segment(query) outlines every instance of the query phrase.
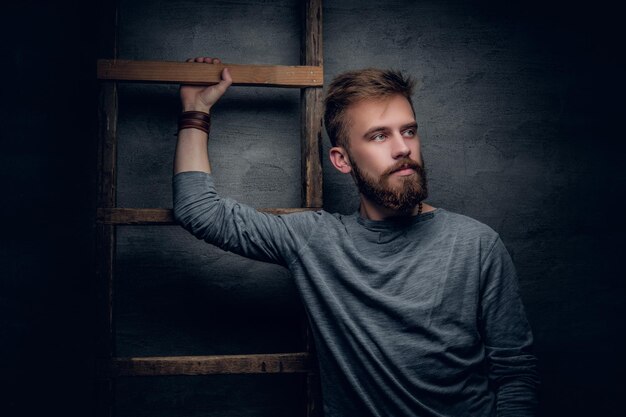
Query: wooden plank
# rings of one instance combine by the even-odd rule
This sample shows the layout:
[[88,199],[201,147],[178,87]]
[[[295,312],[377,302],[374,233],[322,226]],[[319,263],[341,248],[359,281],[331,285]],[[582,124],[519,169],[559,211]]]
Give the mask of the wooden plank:
[[301,94],[302,109],[301,114],[301,127],[302,131],[301,136],[301,167],[302,189],[302,198],[304,207],[319,207],[323,206],[323,190],[322,157],[321,153],[322,149],[322,91],[318,89],[306,88]]
[[272,87],[289,87],[298,88],[323,85],[323,69],[319,66],[280,66],[258,65],[222,64],[206,65],[208,64],[167,61],[135,61],[119,60],[98,60],[97,67],[98,79],[106,80],[204,85],[210,85],[219,82],[222,69],[228,67],[233,79],[233,85],[263,86]]
[[[174,220],[172,209],[160,208],[97,208],[97,222],[101,224],[124,225],[173,225],[177,223]],[[306,211],[313,211],[320,210],[320,208],[264,208],[257,211],[278,215],[294,213]]]
[[[98,312],[98,335],[97,349],[99,357],[111,357],[114,353],[114,336],[112,307],[113,303],[113,274],[114,268],[116,231],[114,225],[98,224],[96,230],[96,276]],[[117,87],[115,83],[107,83],[100,88],[99,122],[99,145],[97,195],[97,202],[99,206],[108,207],[114,207],[116,203],[116,157],[117,147],[116,138],[117,116],[117,104],[118,98]]]
[[[306,88],[301,91],[301,163],[302,207],[322,207],[323,203],[322,148],[322,142],[323,97],[321,88]],[[323,66],[322,29],[322,0],[307,0],[303,3],[302,26],[301,59],[301,65]],[[304,414],[308,417],[322,417],[321,385],[318,372],[315,372],[317,364],[313,340],[307,316],[304,320],[306,351],[310,354],[311,360],[315,365],[306,375],[306,400]]]
[[172,209],[156,208],[139,209],[133,208],[97,208],[97,221],[104,224],[127,225],[170,225],[175,224]]
[[106,365],[101,371],[113,377],[128,376],[149,376],[239,374],[291,373],[305,373],[309,371],[309,354],[305,351],[295,353],[269,354],[235,355],[195,356],[155,357],[114,358],[107,369]]
[[306,417],[321,417],[323,412],[322,402],[321,397],[321,383],[319,373],[313,372],[308,372],[306,376],[307,395],[306,396]]
[[[113,295],[113,276],[115,259],[116,233],[115,226],[110,224],[96,224],[96,292],[97,314],[97,358],[102,359],[111,358],[114,354]],[[105,207],[113,207],[116,203],[115,187],[116,181],[116,162],[117,89],[115,83],[107,83],[101,86],[100,96],[99,119],[98,195],[97,195],[98,204]],[[96,380],[97,406],[96,415],[103,417],[112,417],[114,382],[110,380]]]
[[319,375],[318,362],[312,331],[307,315],[303,312],[302,316],[303,326],[302,324],[303,333],[303,338],[305,347],[305,351],[309,353],[310,363],[310,369],[306,376],[306,391],[305,396],[306,400],[304,406],[305,407],[304,414],[308,417],[322,417],[321,386]]
[[[306,207],[319,207],[323,205],[322,159],[321,150],[323,109],[322,108],[323,97],[321,88],[304,88],[301,93],[301,155],[302,205]],[[304,3],[302,44],[301,51],[301,65],[323,66],[322,35],[322,0],[308,0]]]
[[[115,226],[108,224],[97,224],[96,233],[96,276],[98,312],[98,339],[97,348],[99,357],[105,358],[114,356],[113,299],[113,275],[115,259],[116,233]],[[100,89],[99,123],[98,191],[97,196],[98,205],[105,208],[113,208],[116,203],[116,185],[117,121],[118,95],[116,83],[104,83]]]
[[[113,277],[115,253],[116,230],[114,225],[96,224],[96,269],[95,273],[96,307],[96,357],[100,360],[110,360],[115,352],[113,317]],[[118,93],[116,83],[102,83],[100,86],[98,108],[98,122],[97,207],[114,207],[116,203],[116,172]],[[98,55],[107,58],[117,58],[117,2],[99,1],[97,5],[98,45]],[[115,381],[109,378],[97,378],[95,382],[95,409],[93,415],[100,417],[112,417],[114,401]]]

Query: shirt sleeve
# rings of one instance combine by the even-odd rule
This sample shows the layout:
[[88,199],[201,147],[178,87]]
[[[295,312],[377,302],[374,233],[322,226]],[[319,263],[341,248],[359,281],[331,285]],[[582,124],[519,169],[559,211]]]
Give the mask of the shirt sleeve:
[[203,172],[190,171],[176,174],[173,178],[174,219],[179,224],[198,238],[226,250],[249,258],[283,265],[287,265],[298,251],[306,245],[307,237],[311,235],[317,221],[322,213],[305,212],[283,215],[273,215],[260,212],[253,208],[227,198],[220,197],[217,193],[211,176]]
[[482,285],[480,321],[489,367],[489,378],[497,396],[497,417],[516,416],[534,416],[537,408],[537,388],[539,384],[536,359],[532,351],[533,337],[519,293],[516,271],[510,256],[499,236],[492,246],[483,264],[481,271],[481,279]]

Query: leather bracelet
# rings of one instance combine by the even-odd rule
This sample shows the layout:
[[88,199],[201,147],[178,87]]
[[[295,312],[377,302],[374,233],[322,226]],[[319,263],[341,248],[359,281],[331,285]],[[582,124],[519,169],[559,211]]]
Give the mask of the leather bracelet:
[[178,119],[178,131],[189,128],[193,128],[198,129],[208,134],[210,130],[210,114],[208,113],[197,111],[188,111],[181,113]]
[[179,120],[190,119],[194,119],[206,121],[208,123],[210,123],[210,114],[208,113],[203,112],[199,111],[185,111],[180,114],[179,119]]
[[185,124],[179,125],[178,131],[180,132],[181,130],[186,129],[192,128],[200,130],[208,134],[210,133],[210,132],[207,125],[206,124],[186,123]]
[[210,127],[210,124],[202,120],[192,119],[184,119],[179,121],[179,125],[192,124],[199,125],[203,125],[209,127]]

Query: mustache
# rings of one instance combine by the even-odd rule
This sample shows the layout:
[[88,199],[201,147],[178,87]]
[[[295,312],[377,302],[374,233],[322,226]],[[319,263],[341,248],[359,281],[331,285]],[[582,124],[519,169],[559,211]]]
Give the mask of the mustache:
[[422,172],[422,167],[415,161],[409,158],[403,158],[387,169],[383,172],[382,176],[388,176],[397,171],[408,168],[415,170],[418,174]]

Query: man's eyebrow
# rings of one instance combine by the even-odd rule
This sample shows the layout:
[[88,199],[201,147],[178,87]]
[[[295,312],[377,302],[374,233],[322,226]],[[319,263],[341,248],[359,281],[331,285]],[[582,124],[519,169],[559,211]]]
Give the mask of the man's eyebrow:
[[376,126],[367,130],[363,135],[363,137],[367,137],[376,132],[384,131],[388,131],[389,129],[388,127],[384,126]]
[[[385,126],[374,126],[366,131],[363,135],[363,137],[367,137],[376,132],[381,132],[390,130],[389,127]],[[401,126],[400,130],[404,130],[410,128],[418,129],[418,124],[415,122],[411,122]]]

